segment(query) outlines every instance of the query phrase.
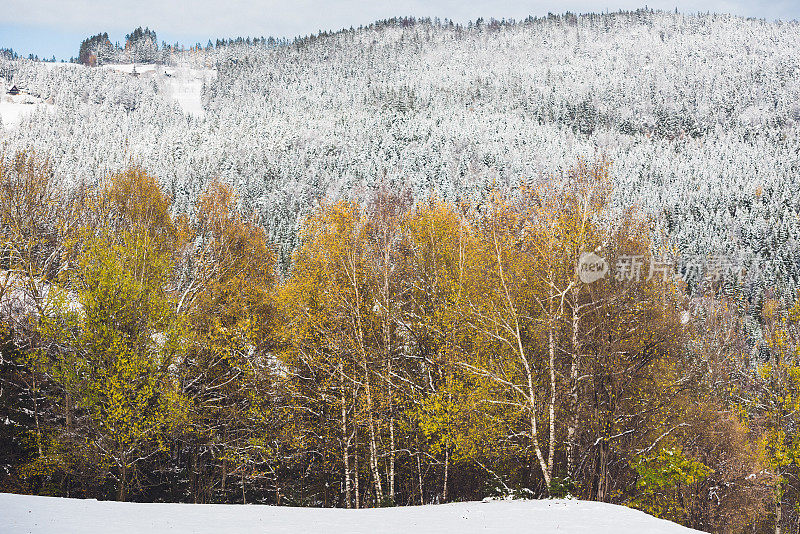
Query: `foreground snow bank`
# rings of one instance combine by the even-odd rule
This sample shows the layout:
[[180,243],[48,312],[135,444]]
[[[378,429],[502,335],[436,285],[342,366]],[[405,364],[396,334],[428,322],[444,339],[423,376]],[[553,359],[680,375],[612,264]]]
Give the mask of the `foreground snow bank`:
[[0,530],[5,534],[30,533],[73,533],[92,534],[145,533],[271,533],[313,534],[364,533],[436,533],[451,534],[535,532],[539,534],[552,533],[626,533],[675,534],[697,532],[625,507],[585,501],[502,501],[457,503],[444,505],[358,510],[326,509],[239,505],[140,504],[0,494]]

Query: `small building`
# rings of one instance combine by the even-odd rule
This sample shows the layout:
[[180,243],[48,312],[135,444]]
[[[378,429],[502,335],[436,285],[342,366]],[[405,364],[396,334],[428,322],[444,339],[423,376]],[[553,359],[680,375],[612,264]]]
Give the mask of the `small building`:
[[7,94],[14,96],[18,95],[20,92],[19,88],[15,85],[13,85],[7,92]]

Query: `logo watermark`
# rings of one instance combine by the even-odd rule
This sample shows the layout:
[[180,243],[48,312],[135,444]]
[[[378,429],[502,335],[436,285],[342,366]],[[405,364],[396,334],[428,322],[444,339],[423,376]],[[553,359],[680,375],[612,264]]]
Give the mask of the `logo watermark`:
[[577,270],[580,280],[584,283],[589,284],[605,277],[608,272],[609,268],[608,264],[605,259],[592,252],[586,252],[580,255]]
[[609,276],[619,282],[633,282],[648,281],[659,278],[664,281],[681,279],[687,282],[695,282],[732,280],[738,278],[743,270],[743,262],[734,257],[725,255],[715,255],[691,257],[681,264],[672,256],[621,255],[614,260],[610,261],[594,252],[581,253],[576,268],[579,279],[587,285]]

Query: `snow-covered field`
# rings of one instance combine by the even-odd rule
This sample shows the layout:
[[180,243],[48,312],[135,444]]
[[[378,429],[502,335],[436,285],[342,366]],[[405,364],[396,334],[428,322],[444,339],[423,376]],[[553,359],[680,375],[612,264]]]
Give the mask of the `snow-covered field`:
[[102,67],[102,68],[127,74],[131,74],[135,70],[142,78],[152,78],[162,83],[167,95],[175,100],[185,114],[200,118],[204,116],[201,99],[203,82],[210,83],[217,77],[216,69],[199,69],[180,66],[176,67],[148,64],[109,64]]
[[357,534],[364,533],[433,533],[451,534],[535,532],[539,534],[560,533],[626,533],[673,534],[698,532],[628,508],[602,503],[572,500],[512,501],[473,502],[438,505],[359,510],[326,509],[241,505],[140,504],[0,494],[0,530],[3,534],[68,533],[95,534],[148,533],[152,534],[227,533]]
[[204,116],[204,112],[201,99],[202,95],[202,87],[204,82],[211,83],[216,76],[216,71],[212,69],[173,68],[166,71],[169,75],[167,78],[167,87],[169,88],[170,96],[175,99],[185,114],[192,115],[200,118]]
[[49,104],[44,104],[40,99],[24,94],[13,96],[4,94],[0,94],[0,117],[2,120],[2,127],[9,129],[16,127],[21,121],[24,115],[31,114],[38,106],[44,106],[49,110],[55,108]]

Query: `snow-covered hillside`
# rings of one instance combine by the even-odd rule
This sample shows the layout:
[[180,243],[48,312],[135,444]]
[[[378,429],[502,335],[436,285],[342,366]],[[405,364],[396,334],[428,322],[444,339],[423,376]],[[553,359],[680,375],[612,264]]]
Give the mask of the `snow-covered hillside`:
[[137,66],[138,77],[130,76],[131,66],[53,68],[22,59],[5,68],[15,82],[55,104],[57,110],[4,133],[8,153],[29,147],[49,156],[56,172],[67,181],[90,183],[135,161],[159,177],[180,211],[188,211],[205,184],[215,176],[235,185],[244,204],[257,209],[286,266],[300,221],[318,198],[363,197],[377,183],[408,190],[419,199],[434,194],[445,199],[480,202],[488,184],[514,189],[523,181],[540,180],[573,164],[578,157],[608,156],[614,163],[614,202],[624,206],[637,205],[652,218],[656,241],[685,255],[727,254],[745,257],[748,279],[729,291],[747,299],[776,284],[779,294],[794,296],[800,287],[798,154],[800,150],[800,33],[796,22],[769,22],[724,15],[689,15],[644,11],[576,16],[571,14],[513,22],[484,22],[465,25],[398,19],[278,46],[264,42],[235,44],[194,52],[191,68],[168,77],[170,67]]
[[591,533],[596,534],[677,534],[699,532],[628,508],[602,503],[570,500],[468,502],[439,505],[357,510],[228,505],[150,504],[109,502],[0,494],[0,523],[3,534],[48,534],[56,532],[63,534],[118,534],[137,533],[162,534],[228,533],[313,534],[435,533],[448,534],[496,533],[508,534],[534,532],[541,534]]

